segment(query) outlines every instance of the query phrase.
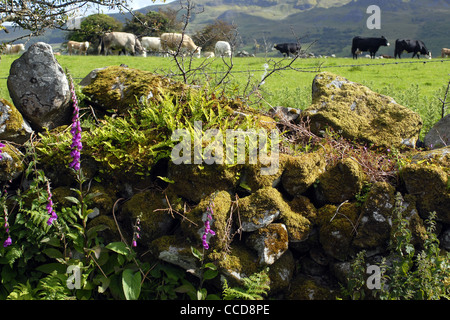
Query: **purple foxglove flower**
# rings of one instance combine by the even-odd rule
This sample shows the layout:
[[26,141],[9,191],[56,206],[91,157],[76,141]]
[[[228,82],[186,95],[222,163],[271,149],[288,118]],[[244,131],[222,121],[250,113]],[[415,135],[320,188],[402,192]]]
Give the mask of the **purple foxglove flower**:
[[3,245],[5,247],[7,247],[11,245],[12,244],[12,240],[10,236],[8,236],[8,237],[5,241]]

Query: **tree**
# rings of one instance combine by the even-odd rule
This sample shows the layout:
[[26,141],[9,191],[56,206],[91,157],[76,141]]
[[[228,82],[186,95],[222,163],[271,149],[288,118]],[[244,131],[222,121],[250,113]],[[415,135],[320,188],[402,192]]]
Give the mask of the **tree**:
[[123,27],[122,23],[116,19],[112,17],[105,14],[94,14],[85,18],[81,23],[79,29],[70,32],[67,37],[68,40],[79,41],[79,42],[86,41],[90,41],[92,49],[98,47],[100,36],[107,32],[116,31],[121,31]]
[[[48,28],[62,28],[70,18],[74,16],[78,11],[93,5],[100,5],[108,7],[110,9],[114,9],[118,8],[122,11],[130,10],[127,0],[41,0],[37,1],[33,0],[0,0],[0,25],[4,22],[9,21],[24,29],[32,31],[32,35],[38,35]],[[153,2],[157,0],[150,0]]]
[[139,12],[133,13],[133,17],[132,20],[127,20],[126,24],[123,31],[132,33],[139,37],[144,36],[157,36],[165,32],[169,32],[169,20],[164,16],[157,12],[153,11],[150,11],[145,14]]
[[80,29],[75,30],[70,33],[68,37],[69,40],[80,41],[91,41],[95,39],[99,36],[107,32],[116,31],[121,31],[123,27],[122,23],[116,19],[112,17],[105,14],[94,14],[87,17],[81,22]]
[[167,25],[168,32],[179,32],[183,27],[183,21],[182,21],[178,19],[178,10],[172,9],[174,8],[167,7],[166,9],[162,8],[159,9],[159,13],[163,16],[168,20],[168,27]]
[[209,24],[199,31],[195,33],[192,37],[195,43],[201,43],[204,51],[214,51],[214,46],[217,41],[228,41],[233,46],[235,41],[237,29],[235,25],[229,23],[222,20],[216,20],[213,24]]

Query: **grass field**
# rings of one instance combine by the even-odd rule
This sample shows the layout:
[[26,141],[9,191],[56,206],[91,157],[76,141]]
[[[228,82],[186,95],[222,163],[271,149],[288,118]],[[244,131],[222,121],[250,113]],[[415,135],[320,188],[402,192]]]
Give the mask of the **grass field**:
[[[450,59],[416,60],[409,59],[395,60],[379,60],[340,58],[316,59],[297,59],[292,66],[298,70],[283,70],[270,76],[261,88],[261,95],[264,99],[261,108],[267,108],[279,105],[303,109],[309,106],[311,99],[311,84],[316,74],[321,71],[329,71],[345,77],[352,81],[361,83],[369,87],[373,90],[392,97],[399,103],[419,113],[424,121],[424,127],[422,134],[426,133],[434,123],[440,120],[442,105],[438,98],[443,98],[450,78]],[[58,56],[57,58],[63,68],[68,70],[78,82],[93,69],[113,65],[125,64],[130,67],[162,74],[172,73],[176,75],[180,73],[173,59],[151,56],[146,58],[127,56]],[[258,58],[233,58],[233,66],[232,73],[222,87],[231,95],[243,95],[248,93],[252,86],[259,82],[264,73],[264,65],[268,62],[270,72],[274,62],[280,62],[282,58],[269,60]],[[205,82],[205,73],[211,86],[222,77],[226,67],[220,58],[207,65],[206,72],[196,73],[196,82]],[[10,99],[6,83],[11,63],[19,56],[2,56],[0,63],[0,97]],[[204,62],[204,58],[193,60],[192,69]],[[281,62],[286,64],[291,61],[286,60]],[[187,60],[184,67],[189,68]]]

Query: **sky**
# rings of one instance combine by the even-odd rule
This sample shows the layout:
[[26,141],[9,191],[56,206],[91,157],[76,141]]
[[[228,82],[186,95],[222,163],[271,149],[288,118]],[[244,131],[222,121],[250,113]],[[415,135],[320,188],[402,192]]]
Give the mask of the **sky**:
[[[164,2],[161,0],[157,0],[154,2],[153,2],[150,0],[129,0],[129,4],[132,9],[135,10],[145,7],[155,4],[160,4],[169,3],[174,1],[176,0],[166,0],[166,2]],[[117,11],[107,11],[106,7],[104,10],[103,8],[103,13],[113,13]],[[87,14],[91,14],[96,12],[96,9],[92,9],[94,11]]]

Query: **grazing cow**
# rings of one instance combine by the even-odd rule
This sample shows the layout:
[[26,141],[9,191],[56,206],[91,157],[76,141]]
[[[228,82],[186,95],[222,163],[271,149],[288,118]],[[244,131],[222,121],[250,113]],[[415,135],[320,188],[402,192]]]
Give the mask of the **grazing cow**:
[[225,57],[223,56],[230,57],[231,57],[232,53],[230,44],[228,42],[224,41],[217,41],[215,45],[215,55],[221,57]]
[[18,54],[26,50],[24,44],[17,44],[13,45],[7,44],[3,52],[3,53],[8,54]]
[[442,58],[449,57],[450,57],[450,49],[446,48],[442,48],[441,55]]
[[214,58],[215,56],[214,52],[208,51],[209,52],[204,52],[203,56],[206,58]]
[[301,49],[301,45],[298,43],[282,43],[280,44],[276,44],[273,46],[273,50],[277,50],[284,55],[282,56],[284,57],[289,57],[291,53],[292,54],[297,56]]
[[68,52],[70,56],[75,51],[79,53],[77,54],[82,54],[87,55],[87,51],[90,45],[90,42],[86,41],[84,42],[68,41],[67,46]]
[[142,37],[141,40],[141,44],[143,48],[149,52],[159,53],[163,51],[162,50],[161,41],[159,37]]
[[359,54],[366,51],[370,52],[370,58],[374,59],[377,52],[381,46],[390,46],[386,38],[383,36],[379,38],[367,38],[358,36],[353,38],[352,43],[352,47],[351,52],[352,50],[353,59],[357,59]]
[[419,40],[401,39],[397,39],[396,41],[395,52],[395,58],[401,58],[401,54],[404,52],[410,53],[413,52],[412,58],[414,58],[417,54],[417,58],[420,58],[420,54],[428,56],[428,59],[431,59],[431,52],[428,50],[423,42]]
[[112,32],[104,34],[101,38],[100,43],[98,50],[99,55],[103,53],[106,55],[110,52],[112,53],[115,52],[121,52],[126,55],[130,51],[133,56],[137,53],[145,55],[145,51],[142,46],[140,42],[134,34],[122,32]]
[[178,52],[178,50],[182,51],[186,51],[190,54],[194,55],[195,57],[200,58],[202,48],[196,45],[193,41],[189,36],[185,34],[175,33],[164,33],[160,36],[162,48],[163,52],[170,52],[170,50]]

